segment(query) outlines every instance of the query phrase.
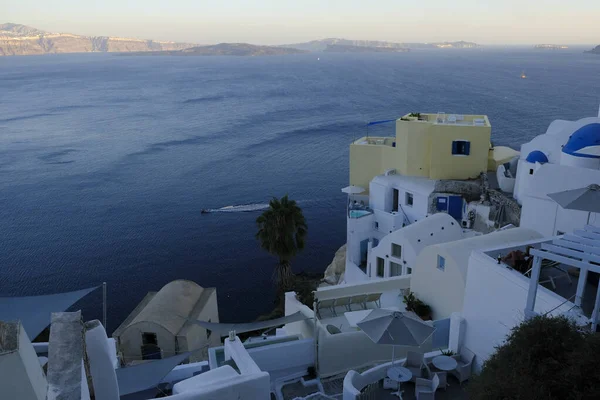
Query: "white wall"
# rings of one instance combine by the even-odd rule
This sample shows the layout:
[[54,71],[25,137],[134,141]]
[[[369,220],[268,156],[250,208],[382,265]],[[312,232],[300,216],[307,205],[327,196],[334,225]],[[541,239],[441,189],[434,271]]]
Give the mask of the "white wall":
[[[268,372],[258,372],[256,373],[244,374],[231,377],[227,379],[221,379],[212,381],[203,379],[203,374],[190,378],[193,382],[182,381],[184,388],[179,389],[179,393],[169,396],[169,400],[213,400],[217,399],[222,400],[270,400],[270,378]],[[231,368],[228,365],[220,368]]]
[[46,400],[47,382],[39,362],[37,356],[25,331],[19,323],[18,343],[18,347],[15,351],[0,354],[0,398],[5,399],[32,400]]
[[[481,252],[473,252],[469,260],[469,269],[467,277],[462,315],[466,321],[466,329],[464,337],[464,345],[476,354],[475,363],[479,370],[484,361],[495,351],[495,347],[503,343],[511,328],[524,321],[524,312],[529,286],[529,279],[514,270],[509,270]],[[565,302],[566,299],[539,285],[537,292],[535,307],[535,312],[542,313],[555,309],[550,315],[557,315],[567,311],[574,306],[572,302]]]
[[315,336],[314,315],[314,311],[310,308],[300,302],[296,297],[296,292],[285,292],[285,309],[284,311],[286,316],[295,314],[296,312],[300,312],[309,319],[302,321],[286,324],[284,327],[286,332],[290,335],[299,335],[303,338],[311,338]]
[[370,280],[369,279],[368,275],[363,272],[357,265],[350,261],[346,259],[346,264],[344,276],[344,283],[355,283],[362,282]]
[[347,218],[347,242],[346,259],[356,264],[360,264],[361,259],[360,248],[360,242],[373,237],[375,216],[372,214],[359,218]]

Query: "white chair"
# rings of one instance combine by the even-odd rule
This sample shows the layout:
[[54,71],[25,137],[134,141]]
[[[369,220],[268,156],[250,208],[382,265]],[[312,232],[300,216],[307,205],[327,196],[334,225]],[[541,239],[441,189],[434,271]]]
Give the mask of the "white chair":
[[406,359],[403,366],[411,371],[412,375],[411,381],[415,383],[418,378],[424,377],[422,373],[424,366],[424,354],[415,352],[407,351]]
[[471,375],[472,367],[473,360],[475,356],[474,353],[464,346],[462,346],[460,351],[458,357],[456,357],[457,363],[457,368],[449,372],[458,379],[461,384],[465,381],[468,380]]
[[436,391],[440,383],[439,377],[436,373],[431,380],[424,379],[420,378],[416,380],[415,391],[415,396],[417,400],[434,400]]

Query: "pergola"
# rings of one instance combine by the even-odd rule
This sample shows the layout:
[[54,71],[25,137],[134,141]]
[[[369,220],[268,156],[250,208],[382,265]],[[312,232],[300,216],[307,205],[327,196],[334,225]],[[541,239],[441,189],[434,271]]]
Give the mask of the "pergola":
[[[588,273],[590,271],[600,274],[600,228],[586,224],[583,230],[577,230],[570,234],[566,234],[560,238],[555,239],[550,243],[541,244],[541,249],[531,249],[530,252],[534,257],[525,312],[525,317],[530,318],[536,315],[534,309],[541,268],[542,260],[547,259],[580,269],[574,304],[577,306],[581,306]],[[600,286],[599,284],[591,319],[592,331],[596,331],[600,309]]]

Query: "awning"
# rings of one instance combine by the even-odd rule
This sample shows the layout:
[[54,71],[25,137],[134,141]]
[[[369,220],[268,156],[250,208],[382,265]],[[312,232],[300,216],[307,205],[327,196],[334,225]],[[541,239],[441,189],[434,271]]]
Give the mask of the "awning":
[[341,189],[341,190],[343,193],[352,194],[357,194],[362,193],[366,191],[367,190],[362,187],[353,185],[351,185]]
[[116,373],[120,396],[123,396],[157,387],[164,377],[176,366],[188,358],[193,352],[187,352],[181,354],[160,360],[152,361],[132,366],[115,369]]
[[13,321],[20,320],[23,327],[31,340],[35,339],[51,322],[51,313],[56,312],[63,312],[79,300],[101,286],[97,286],[91,288],[70,292],[47,295],[19,297],[0,297],[0,320],[5,321]]
[[237,333],[241,333],[270,328],[295,322],[303,321],[310,318],[300,312],[296,312],[295,314],[271,320],[248,323],[214,323],[196,320],[188,319],[187,320],[192,323],[197,324],[212,332],[216,332],[222,336],[227,336],[230,331],[234,331]]

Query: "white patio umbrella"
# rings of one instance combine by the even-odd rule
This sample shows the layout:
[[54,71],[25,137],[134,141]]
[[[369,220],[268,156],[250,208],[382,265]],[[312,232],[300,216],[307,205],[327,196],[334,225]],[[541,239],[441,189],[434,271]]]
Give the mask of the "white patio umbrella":
[[351,185],[341,189],[342,192],[349,194],[349,195],[362,193],[366,191],[366,189],[362,187],[353,185]]
[[436,328],[423,321],[403,312],[381,309],[375,309],[356,325],[376,344],[393,345],[392,365],[395,357],[395,346],[421,346],[434,332]]
[[[548,194],[548,196],[552,199],[564,209],[586,211],[590,213],[600,213],[600,185],[592,184],[587,187]],[[588,215],[588,223],[589,221],[589,214]]]

